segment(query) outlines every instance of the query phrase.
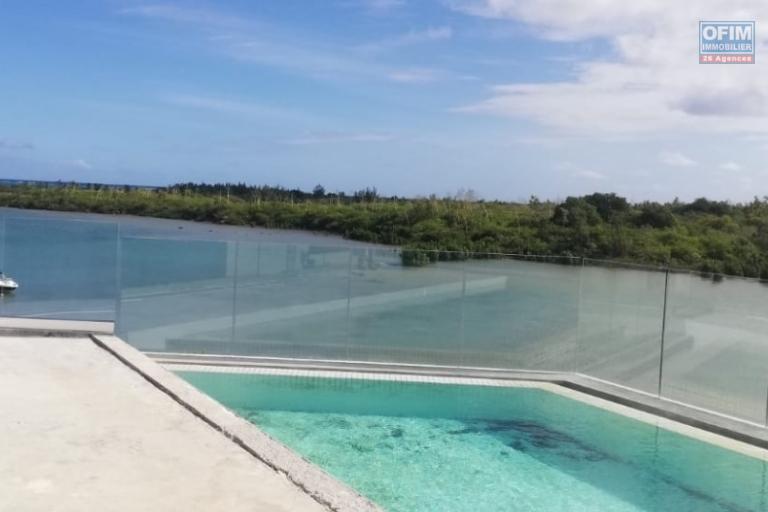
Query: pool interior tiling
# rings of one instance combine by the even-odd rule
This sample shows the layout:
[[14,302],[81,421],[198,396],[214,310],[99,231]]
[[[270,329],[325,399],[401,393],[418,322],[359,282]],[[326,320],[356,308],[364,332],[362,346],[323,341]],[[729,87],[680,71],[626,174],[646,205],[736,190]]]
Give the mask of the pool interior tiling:
[[476,378],[473,386],[440,382],[415,382],[405,378],[378,380],[293,373],[193,371],[190,367],[176,367],[177,374],[389,511],[553,511],[587,511],[644,512],[667,510],[699,512],[727,512],[766,511],[766,463],[761,450],[743,449],[743,453],[684,435],[648,418],[631,418],[556,390],[557,386],[544,384],[494,385]]

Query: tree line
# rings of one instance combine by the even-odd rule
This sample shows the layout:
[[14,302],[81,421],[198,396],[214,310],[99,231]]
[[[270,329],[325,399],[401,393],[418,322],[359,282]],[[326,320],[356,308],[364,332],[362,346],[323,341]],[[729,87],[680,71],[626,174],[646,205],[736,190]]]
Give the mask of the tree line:
[[381,197],[373,187],[350,194],[327,192],[320,185],[311,191],[273,187],[256,187],[243,184],[200,184],[188,183],[158,188],[105,187],[13,185],[0,185],[0,206],[63,211],[122,214],[272,228],[312,230],[334,234],[358,241],[401,246],[404,264],[423,265],[435,260],[485,257],[490,254],[540,255],[605,259],[621,262],[671,266],[716,274],[724,274],[768,279],[768,197],[741,204],[708,200],[632,203],[613,193],[597,193],[579,197],[569,197],[560,202],[542,201],[533,197],[526,203],[475,200],[473,193],[450,198],[419,198]]

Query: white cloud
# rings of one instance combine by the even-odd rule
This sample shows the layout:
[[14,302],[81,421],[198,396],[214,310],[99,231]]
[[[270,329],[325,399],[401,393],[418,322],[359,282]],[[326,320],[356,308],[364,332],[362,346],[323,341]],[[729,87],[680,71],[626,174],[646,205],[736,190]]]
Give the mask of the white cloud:
[[24,142],[5,138],[0,138],[0,150],[31,150],[36,149],[34,145],[28,142]]
[[584,168],[572,162],[560,162],[553,167],[557,171],[564,172],[568,174],[572,177],[591,180],[601,180],[606,179],[605,174],[592,169]]
[[367,5],[372,8],[379,9],[390,9],[403,6],[406,4],[405,0],[366,0]]
[[180,106],[231,113],[248,113],[259,112],[260,108],[250,103],[213,97],[179,94],[173,94],[163,98],[167,103]]
[[348,5],[360,6],[377,13],[386,12],[406,6],[406,0],[358,0],[354,1],[344,2]]
[[209,95],[176,93],[159,96],[158,100],[169,106],[207,113],[212,113],[224,116],[247,118],[268,119],[275,122],[283,122],[304,125],[308,124],[327,123],[325,118],[306,109],[284,107],[253,102],[246,99]]
[[620,34],[649,27],[660,14],[672,7],[664,0],[644,0],[640,2],[628,2],[621,0],[457,0],[452,3],[455,9],[477,16],[498,19],[515,19],[539,27],[548,38],[574,40],[590,37]]
[[213,50],[229,58],[244,62],[277,68],[318,78],[337,80],[341,77],[385,79],[389,69],[363,58],[349,47],[310,38],[291,29],[286,29],[274,23],[267,23],[260,20],[236,15],[218,9],[197,9],[175,5],[150,5],[121,10],[121,14],[194,28],[205,35],[205,40]]
[[82,170],[91,170],[94,168],[93,167],[90,163],[83,159],[77,159],[70,162],[69,163],[70,166],[75,167]]
[[731,172],[737,172],[741,170],[742,169],[741,165],[737,163],[732,161],[727,161],[729,162],[725,162],[720,165],[720,169]]
[[442,26],[440,27],[430,27],[426,29],[417,31],[413,30],[390,38],[359,46],[358,49],[365,52],[373,53],[405,47],[418,44],[425,43],[448,40],[453,37],[453,29],[449,26]]
[[659,154],[659,161],[667,166],[676,167],[691,167],[696,166],[699,164],[694,160],[680,152],[668,151],[664,151]]
[[[193,28],[205,36],[205,41],[213,51],[228,58],[246,63],[275,68],[317,79],[334,81],[349,80],[385,80],[412,83],[424,83],[448,78],[461,81],[476,80],[474,76],[433,69],[398,69],[373,58],[377,52],[417,44],[446,40],[453,37],[453,29],[449,26],[435,26],[398,35],[392,38],[359,46],[343,44],[331,39],[323,40],[314,33],[310,36],[291,27],[283,27],[275,23],[238,15],[216,9],[200,9],[171,4],[159,4],[134,7],[121,10],[119,14],[155,21],[159,21]],[[394,8],[402,3],[389,0],[378,2],[365,1],[369,7]]]
[[605,175],[599,172],[591,170],[579,170],[574,173],[574,176],[582,178],[590,179],[595,180],[600,180],[605,179]]
[[150,4],[121,9],[120,14],[167,21],[178,23],[193,24],[211,28],[228,29],[254,27],[253,21],[240,16],[226,14],[213,9],[200,9],[171,4]]
[[287,144],[296,145],[310,145],[331,143],[358,142],[383,142],[392,140],[394,136],[388,133],[366,132],[323,132],[319,133],[310,133],[300,137],[286,141]]
[[[763,0],[735,0],[731,2],[716,0],[687,1],[645,0],[638,2],[618,0],[475,0],[454,2],[455,8],[476,16],[514,20],[532,26],[543,39],[572,40],[607,39],[614,51],[611,60],[590,59],[578,66],[573,80],[544,83],[513,83],[494,87],[486,100],[462,107],[463,111],[530,119],[542,125],[565,132],[646,134],[673,133],[726,133],[733,134],[768,133],[768,90],[762,84],[768,83],[768,67],[759,64],[722,66],[698,64],[698,20],[702,18],[719,19],[768,19],[768,3]],[[768,51],[766,40],[757,41],[756,54]]]
[[162,101],[168,104],[181,107],[210,111],[227,114],[246,115],[265,117],[294,118],[303,118],[304,114],[296,111],[274,107],[237,99],[225,98],[214,96],[206,96],[187,94],[171,94],[161,98]]
[[405,69],[391,72],[388,77],[391,81],[403,83],[414,83],[412,84],[429,83],[434,82],[444,77],[444,74],[439,70],[420,68],[415,68],[411,69]]

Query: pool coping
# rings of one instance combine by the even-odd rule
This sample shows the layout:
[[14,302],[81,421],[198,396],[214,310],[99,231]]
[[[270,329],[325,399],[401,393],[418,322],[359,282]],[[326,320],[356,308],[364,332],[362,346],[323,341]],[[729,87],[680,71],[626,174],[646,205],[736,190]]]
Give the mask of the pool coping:
[[329,510],[336,512],[384,512],[380,507],[344,483],[338,480],[264,432],[255,425],[237,415],[187,382],[114,335],[97,334],[91,333],[90,338],[98,346],[109,353],[212,428],[225,436],[251,455],[274,470],[283,474],[295,485]]
[[575,373],[526,370],[517,371],[482,368],[462,368],[419,365],[399,365],[365,362],[350,362],[240,356],[221,356],[147,353],[158,363],[172,371],[180,370],[324,377],[472,385],[537,387],[668,430],[756,458],[768,461],[768,429],[760,425],[660,397],[591,377]]

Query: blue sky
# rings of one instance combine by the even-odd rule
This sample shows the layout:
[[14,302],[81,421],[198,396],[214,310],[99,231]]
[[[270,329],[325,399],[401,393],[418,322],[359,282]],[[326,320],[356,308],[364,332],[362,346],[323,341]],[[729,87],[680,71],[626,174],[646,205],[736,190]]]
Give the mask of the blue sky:
[[[167,1],[78,0],[74,1],[7,0],[0,5],[0,177],[162,185],[182,181],[238,181],[310,188],[319,183],[328,189],[351,191],[373,185],[386,195],[449,195],[470,187],[485,199],[525,200],[532,194],[551,199],[597,191],[615,191],[636,200],[708,197],[741,201],[768,194],[768,49],[760,34],[768,3],[756,0],[717,1],[521,0],[481,0]],[[698,19],[755,19],[758,36],[755,65],[698,65]]]

